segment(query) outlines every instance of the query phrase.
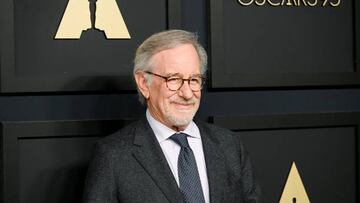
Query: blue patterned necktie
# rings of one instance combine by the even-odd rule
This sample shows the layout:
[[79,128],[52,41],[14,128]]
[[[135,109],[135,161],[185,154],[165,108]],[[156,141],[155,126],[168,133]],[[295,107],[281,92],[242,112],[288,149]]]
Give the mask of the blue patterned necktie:
[[205,202],[198,171],[195,158],[193,153],[188,143],[187,138],[187,134],[181,133],[177,133],[169,137],[178,144],[181,148],[178,159],[178,166],[179,186],[180,190],[183,194],[184,202],[189,203],[203,203]]

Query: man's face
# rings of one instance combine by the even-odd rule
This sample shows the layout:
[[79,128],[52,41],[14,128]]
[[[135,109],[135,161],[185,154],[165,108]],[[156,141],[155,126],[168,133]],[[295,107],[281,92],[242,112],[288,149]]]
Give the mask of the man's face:
[[[167,126],[174,129],[181,130],[185,128],[192,120],[199,107],[201,95],[201,91],[195,92],[191,90],[187,81],[185,81],[182,87],[176,91],[169,90],[166,85],[165,79],[153,75],[152,81],[149,87],[149,97],[147,101],[148,109],[154,118]],[[192,44],[184,44],[186,45],[181,45],[175,48],[162,51],[154,55],[151,59],[151,63],[153,68],[152,72],[164,76],[177,76],[181,78],[187,79],[192,76],[200,75],[200,67],[199,58],[195,49]]]

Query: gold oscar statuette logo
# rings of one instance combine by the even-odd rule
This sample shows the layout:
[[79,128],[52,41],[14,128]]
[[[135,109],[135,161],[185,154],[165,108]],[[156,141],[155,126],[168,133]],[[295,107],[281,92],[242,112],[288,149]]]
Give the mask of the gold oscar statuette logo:
[[310,201],[308,197],[304,186],[299,173],[296,166],[295,162],[293,162],[292,166],[281,197],[279,203],[310,203]]
[[69,0],[56,34],[54,39],[80,39],[82,32],[92,29],[97,30],[103,31],[107,39],[129,39],[131,38],[126,25],[119,8],[115,0]]

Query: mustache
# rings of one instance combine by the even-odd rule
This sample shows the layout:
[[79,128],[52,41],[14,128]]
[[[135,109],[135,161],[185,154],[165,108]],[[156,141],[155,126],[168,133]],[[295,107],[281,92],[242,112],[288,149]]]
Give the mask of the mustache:
[[176,103],[183,105],[194,105],[198,100],[194,98],[192,98],[188,100],[178,98],[174,98],[169,100],[171,101],[169,102]]

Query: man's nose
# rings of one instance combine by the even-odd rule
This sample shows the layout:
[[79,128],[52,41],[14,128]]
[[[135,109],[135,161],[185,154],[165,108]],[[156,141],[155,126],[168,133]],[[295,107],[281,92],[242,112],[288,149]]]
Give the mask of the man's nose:
[[194,94],[189,85],[189,81],[184,81],[183,85],[182,86],[178,91],[179,96],[180,96],[186,99],[189,99],[193,97],[193,93]]

